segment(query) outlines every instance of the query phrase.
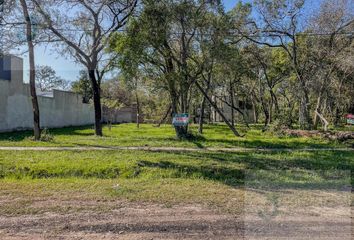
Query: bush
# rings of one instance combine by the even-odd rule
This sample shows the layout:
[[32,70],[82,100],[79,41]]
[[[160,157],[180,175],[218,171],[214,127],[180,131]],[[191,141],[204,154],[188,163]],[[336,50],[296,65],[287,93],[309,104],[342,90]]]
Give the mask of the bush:
[[[51,134],[48,129],[46,129],[46,128],[42,130],[41,135],[40,141],[45,142],[50,142],[54,141],[54,135]],[[28,138],[30,139],[28,140],[35,141],[34,136],[32,136]]]
[[269,126],[268,131],[279,136],[282,136],[287,135],[286,132],[287,129],[289,129],[289,126],[283,121],[277,119]]
[[50,133],[48,129],[44,129],[41,134],[41,141],[46,142],[52,142],[54,140],[54,136]]

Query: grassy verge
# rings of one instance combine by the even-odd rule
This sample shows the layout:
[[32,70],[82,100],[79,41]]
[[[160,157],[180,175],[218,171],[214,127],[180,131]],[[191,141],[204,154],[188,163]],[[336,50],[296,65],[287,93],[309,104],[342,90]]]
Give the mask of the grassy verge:
[[234,136],[225,125],[206,125],[204,134],[203,136],[197,135],[197,126],[193,124],[190,128],[193,133],[197,136],[195,140],[191,141],[181,141],[176,139],[174,129],[169,125],[165,125],[157,128],[147,124],[142,124],[139,130],[134,124],[122,124],[113,126],[111,131],[104,127],[104,137],[97,137],[93,136],[94,132],[92,128],[88,127],[67,128],[50,130],[50,133],[54,136],[54,140],[49,142],[35,142],[30,139],[32,133],[28,131],[13,133],[4,133],[0,134],[0,146],[79,146],[83,147],[92,146],[150,146],[183,147],[193,147],[197,148],[212,147],[224,147],[228,148],[235,147],[242,147],[255,148],[259,147],[268,148],[317,148],[340,147],[345,147],[346,145],[340,143],[319,138],[294,137],[284,136],[280,137],[268,132],[262,133],[260,125],[253,125],[251,129],[247,129],[244,125],[238,128],[247,135],[243,138]]
[[[331,197],[332,192],[339,191],[353,183],[351,172],[354,168],[354,157],[352,152],[304,152],[298,151],[290,153],[281,152],[275,153],[254,152],[234,153],[206,153],[202,152],[182,153],[156,153],[140,151],[135,152],[131,151],[64,151],[36,152],[30,151],[20,152],[0,151],[0,214],[33,214],[45,211],[79,211],[81,206],[71,206],[70,201],[77,200],[84,202],[95,201],[91,208],[99,208],[103,206],[95,203],[118,200],[132,202],[146,202],[163,204],[167,207],[176,204],[202,204],[233,213],[240,213],[244,206],[244,194],[253,194],[256,206],[258,199],[267,199],[269,189],[277,189],[281,194],[282,201],[292,201],[297,205],[296,198],[290,197],[307,191],[317,197],[324,193]],[[51,206],[45,210],[36,207],[36,201],[45,199],[60,201],[59,205]],[[336,201],[342,199],[337,196]]]
[[287,152],[275,152],[271,153],[257,152],[226,153],[194,152],[181,152],[169,153],[134,151],[52,151],[45,152],[29,151],[22,152],[9,151],[0,151],[0,178],[28,178],[34,179],[47,178],[85,178],[110,179],[117,178],[130,179],[134,178],[147,179],[176,178],[191,178],[215,180],[230,185],[236,185],[243,182],[244,177],[244,171],[261,170],[295,170],[307,172],[333,170],[353,170],[354,162],[354,153],[333,151],[319,152],[309,152],[295,151],[291,153]]

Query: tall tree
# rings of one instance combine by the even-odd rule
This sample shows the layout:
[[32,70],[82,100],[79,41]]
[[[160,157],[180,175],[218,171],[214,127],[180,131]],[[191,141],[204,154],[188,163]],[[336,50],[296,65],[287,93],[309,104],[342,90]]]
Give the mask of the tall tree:
[[52,1],[33,0],[37,8],[43,19],[46,30],[47,29],[61,41],[65,43],[66,47],[62,49],[86,68],[90,79],[93,93],[93,98],[95,113],[95,134],[102,137],[102,119],[101,96],[101,83],[105,73],[108,71],[111,63],[112,57],[104,52],[107,41],[113,34],[123,28],[137,5],[137,0],[113,1],[108,0],[90,1],[81,0],[65,1]]
[[270,47],[280,48],[284,49],[291,61],[293,72],[298,81],[299,95],[299,120],[301,128],[306,129],[312,129],[312,121],[310,113],[310,99],[308,75],[307,61],[301,60],[299,42],[302,38],[298,34],[302,32],[300,25],[300,17],[304,4],[304,0],[298,0],[294,1],[288,0],[279,0],[275,1],[259,0],[256,3],[256,10],[260,19],[254,20],[248,25],[249,27],[247,33],[243,29],[239,29],[240,33],[244,35],[244,37],[258,44]]
[[[157,79],[157,84],[168,90],[170,97],[172,115],[180,113],[187,113],[191,110],[190,107],[192,87],[203,72],[204,66],[203,61],[198,61],[197,57],[200,52],[200,45],[197,40],[197,36],[201,34],[201,30],[206,19],[210,13],[219,11],[220,2],[216,1],[206,1],[202,0],[196,1],[187,0],[175,1],[159,1],[145,0],[143,3],[143,11],[129,26],[127,34],[117,34],[113,40],[111,46],[116,52],[120,53],[123,70],[125,65],[132,64],[143,69],[150,74],[150,79]],[[177,137],[182,138],[186,138],[188,130],[187,126],[175,127]],[[129,48],[125,48],[121,46],[129,46]]]
[[36,73],[35,61],[34,52],[33,35],[32,26],[33,26],[31,18],[29,11],[29,8],[26,0],[20,0],[21,8],[22,6],[23,15],[26,27],[26,38],[28,47],[29,57],[29,62],[30,72],[29,76],[30,84],[30,90],[32,106],[33,118],[33,122],[34,126],[33,127],[35,140],[40,140],[41,136],[40,121],[40,115],[38,101],[36,91],[36,83],[35,79]]
[[[346,83],[354,74],[353,64],[349,64],[352,59],[352,49],[354,41],[346,32],[353,32],[354,28],[354,14],[350,8],[350,1],[344,0],[326,0],[321,4],[320,11],[310,18],[309,30],[323,34],[315,38],[309,38],[307,42],[309,51],[315,64],[315,72],[313,81],[315,101],[313,122],[316,129],[319,122],[320,116],[326,116],[330,117],[327,110],[333,109],[339,109],[338,107],[348,106],[346,102],[340,99],[343,91],[336,92],[335,85],[342,85],[341,82]],[[346,96],[347,100],[352,97]],[[327,109],[326,105],[331,107]]]

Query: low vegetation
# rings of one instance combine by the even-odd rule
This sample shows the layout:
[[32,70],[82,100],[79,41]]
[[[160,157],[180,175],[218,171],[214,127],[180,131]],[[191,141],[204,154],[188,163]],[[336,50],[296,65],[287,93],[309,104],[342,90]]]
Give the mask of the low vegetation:
[[337,191],[341,191],[353,183],[351,174],[354,169],[354,153],[350,151],[332,151],[306,152],[300,150],[291,152],[256,152],[221,153],[201,152],[179,152],[113,151],[49,151],[45,152],[27,151],[0,151],[0,195],[15,198],[28,199],[28,204],[18,204],[14,207],[12,202],[0,206],[0,214],[23,214],[27,211],[42,212],[28,207],[38,198],[50,198],[63,201],[73,199],[103,201],[114,200],[157,203],[169,206],[176,204],[204,204],[226,212],[241,213],[243,206],[243,201],[245,194],[255,194],[254,190],[264,197],[268,190],[275,189],[284,193],[280,197],[288,199],[290,194],[297,194],[303,191],[316,194]]
[[[351,141],[342,143],[317,136],[305,137],[300,137],[274,133],[270,132],[262,132],[262,125],[252,125],[250,129],[242,125],[238,126],[246,137],[235,137],[231,131],[229,131],[226,125],[206,125],[203,136],[198,134],[196,125],[191,125],[190,130],[196,137],[191,141],[178,140],[175,135],[174,130],[170,125],[163,125],[159,128],[153,126],[148,124],[141,124],[138,130],[135,124],[123,124],[119,125],[115,125],[110,129],[104,128],[104,137],[97,137],[93,135],[94,130],[90,127],[82,127],[58,129],[49,130],[46,134],[52,136],[51,141],[33,141],[31,138],[31,132],[4,133],[0,135],[0,146],[66,146],[87,147],[102,146],[100,147],[119,146],[140,146],[191,147],[199,148],[212,147],[234,148],[236,147],[259,148],[316,148],[345,147],[350,146]],[[353,128],[347,127],[339,130],[353,130]]]

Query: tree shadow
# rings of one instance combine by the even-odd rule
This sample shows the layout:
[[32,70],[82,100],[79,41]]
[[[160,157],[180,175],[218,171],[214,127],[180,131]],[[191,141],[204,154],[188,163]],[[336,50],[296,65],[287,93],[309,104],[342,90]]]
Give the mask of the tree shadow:
[[[210,137],[207,137],[196,134],[195,137],[189,140],[180,140],[174,137],[168,136],[161,136],[161,134],[157,136],[148,133],[146,134],[128,135],[127,138],[131,141],[146,141],[146,143],[142,143],[142,145],[146,144],[149,145],[149,141],[161,142],[164,146],[168,145],[173,147],[173,144],[184,143],[189,145],[193,144],[198,148],[204,148],[208,146],[233,147],[260,148],[272,149],[273,148],[292,148],[296,149],[303,148],[327,148],[331,143],[311,141],[302,142],[294,138],[288,138],[284,139],[280,138],[274,139],[266,139],[262,140],[258,139],[252,139],[252,136],[242,138],[238,138],[230,135],[226,126],[220,125],[216,127],[206,125],[206,130],[210,131]],[[91,125],[86,126],[48,129],[50,133],[55,136],[67,136],[69,139],[71,136],[70,143],[74,144],[75,136],[80,137],[90,137],[94,135],[94,131]],[[32,136],[32,131],[18,131],[20,132],[6,133],[0,133],[0,141],[9,141],[20,142]],[[112,133],[108,133],[107,136],[118,140],[123,140],[124,137],[118,134]],[[226,137],[219,136],[216,137],[212,134],[222,134]]]
[[[183,153],[173,153],[191,157],[200,161],[206,161],[200,165],[193,165],[168,161],[151,162],[149,161],[139,161],[139,167],[167,169],[173,170],[179,174],[175,177],[187,177],[192,178],[196,177],[220,182],[227,185],[235,187],[250,187],[258,189],[280,189],[333,190],[347,191],[354,183],[354,167],[351,153],[347,153],[339,161],[331,158],[337,153],[327,153],[323,156],[320,156],[315,153],[310,153],[308,157],[301,157],[293,159],[282,160],[274,153],[263,155],[268,157],[262,158],[263,154],[255,155],[251,153],[241,153],[233,154],[211,153],[185,152]],[[215,164],[205,162],[211,160],[215,162]],[[216,162],[223,162],[222,166]],[[236,166],[229,165],[231,164],[238,163]]]
[[279,138],[280,142],[273,142],[270,140],[261,140],[249,139],[245,138],[243,139],[209,139],[206,141],[212,145],[216,145],[228,147],[234,147],[257,148],[263,148],[267,149],[278,148],[278,149],[283,148],[292,148],[296,149],[305,148],[328,148],[330,144],[326,143],[303,142],[300,142],[295,139],[297,138],[291,139],[294,141],[282,142],[281,138]]
[[[51,133],[55,136],[63,136],[61,135],[68,136],[92,136],[94,135],[94,131],[91,125],[88,126],[72,127],[61,128],[57,128],[49,129],[50,133]],[[90,131],[88,132],[81,132],[83,131]]]
[[[50,134],[53,134],[55,138],[55,136],[93,136],[94,134],[92,126],[82,126],[78,127],[74,127],[58,128],[54,128],[48,129]],[[0,144],[1,142],[2,141],[7,141],[20,142],[24,140],[33,136],[33,131],[29,130],[25,130],[23,131],[9,132],[4,133],[0,133]],[[87,130],[92,130],[91,132],[82,132],[80,131],[85,131]]]
[[[265,152],[256,150],[251,152],[224,153],[220,152],[179,152],[173,153],[183,156],[193,157],[193,158],[202,160],[204,159],[227,163],[236,163],[243,164],[246,169],[265,170],[288,170],[295,169],[318,170],[354,170],[354,152],[328,151],[319,151],[307,152],[305,156],[289,158],[286,151],[281,151]],[[284,159],[280,159],[283,153]]]
[[[244,172],[240,169],[235,169],[218,166],[212,166],[208,165],[200,166],[195,166],[177,163],[169,161],[151,162],[149,161],[142,160],[138,162],[138,166],[143,167],[167,169],[171,169],[176,170],[177,174],[176,177],[186,176],[189,177],[194,177],[198,176],[203,179],[214,180],[222,182],[226,184],[234,186],[240,184],[242,184],[245,177]],[[180,176],[177,175],[180,174]]]
[[20,131],[22,132],[18,132],[14,133],[15,132],[7,133],[0,133],[0,144],[1,142],[2,141],[8,141],[19,142],[24,140],[34,135],[32,131]]

